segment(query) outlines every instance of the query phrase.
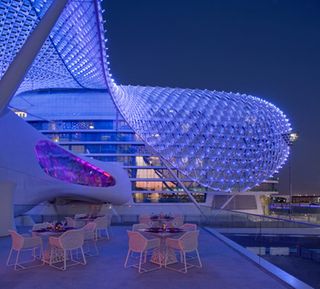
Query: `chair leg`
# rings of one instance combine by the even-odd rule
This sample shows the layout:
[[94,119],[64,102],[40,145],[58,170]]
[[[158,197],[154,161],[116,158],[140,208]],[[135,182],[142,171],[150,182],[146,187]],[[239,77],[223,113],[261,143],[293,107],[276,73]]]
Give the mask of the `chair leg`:
[[168,251],[169,251],[167,247],[166,247],[165,251],[164,262],[164,267],[166,268],[167,267],[168,255]]
[[76,257],[78,261],[79,259],[79,249],[76,249]]
[[141,268],[142,262],[143,252],[140,253],[139,264],[139,273],[141,273]]
[[[37,259],[38,256],[39,260],[42,260],[42,245],[38,245],[40,246],[34,248],[33,251],[34,256],[34,260]],[[37,248],[38,250],[39,255],[37,255]]]
[[20,250],[18,250],[17,253],[14,266],[14,269],[17,270],[18,263],[20,252]]
[[13,250],[11,247],[8,258],[7,259],[6,265],[9,266],[11,265],[9,265],[10,263],[11,258]]
[[99,256],[99,251],[95,240],[93,240],[95,251],[97,256],[98,254]]
[[184,267],[184,271],[185,269],[184,273],[187,273],[187,267],[186,256],[186,252],[183,251],[182,253],[183,253]]
[[[45,263],[43,250],[42,245],[38,245],[40,246],[28,249],[24,249],[30,251],[31,249],[32,259],[31,261],[25,261],[19,262],[19,261],[21,250],[15,250],[12,247],[10,250],[9,255],[6,261],[6,265],[9,266],[13,266],[14,268],[14,270],[25,269],[40,266],[38,265],[25,266],[22,264],[33,262],[38,258],[38,254],[37,249],[39,249],[39,257],[42,264],[40,265],[44,265]],[[14,250],[16,253],[16,255],[14,259],[13,261],[13,254]]]
[[53,259],[54,249],[55,248],[51,247],[50,251],[49,266],[53,265],[52,264]]
[[100,230],[98,229],[96,229],[95,234],[95,238],[97,241],[100,237]]
[[196,250],[197,257],[198,259],[199,267],[202,268],[202,264],[198,250],[197,248]]
[[147,259],[147,251],[145,251],[144,254],[144,263],[146,263]]
[[86,265],[86,259],[84,254],[83,247],[80,248],[82,255],[83,261],[83,265]]
[[131,250],[129,249],[127,254],[124,266],[124,268],[127,268],[127,265],[129,257],[131,253]]
[[106,233],[107,239],[110,240],[110,238],[108,229],[107,227],[105,231]]
[[63,259],[64,263],[63,268],[62,270],[66,270],[66,266],[67,254],[66,250],[63,250],[64,255]]
[[33,248],[32,251],[33,261],[35,261],[36,257],[36,248]]
[[39,251],[40,249],[40,256],[39,257],[42,262],[43,266],[45,264],[45,260],[44,257],[45,259],[44,253],[43,246],[41,243],[40,247]]

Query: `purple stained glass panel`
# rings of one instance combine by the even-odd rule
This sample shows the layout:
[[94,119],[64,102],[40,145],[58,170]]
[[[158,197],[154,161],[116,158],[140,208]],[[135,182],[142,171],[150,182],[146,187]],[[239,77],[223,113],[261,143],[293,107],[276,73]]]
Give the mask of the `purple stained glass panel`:
[[114,186],[116,182],[112,175],[69,152],[57,145],[47,140],[41,140],[36,144],[35,149],[37,158],[42,169],[50,176],[63,181],[75,184],[96,187],[105,187]]

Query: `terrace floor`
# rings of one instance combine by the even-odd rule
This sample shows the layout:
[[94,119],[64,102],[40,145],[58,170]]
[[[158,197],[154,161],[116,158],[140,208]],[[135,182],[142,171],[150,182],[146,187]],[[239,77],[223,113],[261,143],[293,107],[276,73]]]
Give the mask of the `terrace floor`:
[[203,230],[200,231],[199,248],[200,254],[203,264],[203,268],[191,268],[187,275],[163,268],[159,270],[141,274],[134,268],[124,269],[123,265],[127,251],[127,227],[111,227],[111,240],[100,240],[98,244],[100,255],[96,257],[88,257],[86,266],[79,265],[68,268],[67,271],[60,271],[46,265],[39,267],[21,271],[14,271],[12,267],[8,268],[5,265],[11,242],[9,237],[0,238],[0,289],[43,289],[52,288],[75,289],[125,288],[136,289],[146,288],[161,289],[166,287],[171,289],[186,288],[209,289],[220,288],[227,289],[231,288],[244,289],[268,289],[272,288],[277,289],[290,288],[281,281],[263,270],[249,260],[232,249],[215,237]]

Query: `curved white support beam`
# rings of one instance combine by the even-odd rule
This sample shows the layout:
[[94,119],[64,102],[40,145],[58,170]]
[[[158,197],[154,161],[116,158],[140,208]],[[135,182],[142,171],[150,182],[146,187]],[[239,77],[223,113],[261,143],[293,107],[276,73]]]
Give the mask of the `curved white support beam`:
[[61,14],[68,0],[55,0],[39,23],[35,28],[26,41],[5,73],[0,81],[0,115],[4,113],[7,107],[15,93],[17,91],[25,76],[50,33],[57,20]]
[[[50,141],[47,138],[12,112],[11,111],[0,117],[0,129],[1,133],[0,152],[0,183],[10,181],[16,183],[16,187],[13,204],[18,205],[35,204],[58,197],[70,196],[94,199],[115,204],[124,204],[131,198],[131,184],[127,172],[123,167],[122,163],[107,162],[102,162],[81,156],[76,157],[108,173],[115,179],[115,185],[104,187],[100,187],[73,183],[53,177],[46,173],[39,163],[36,152],[35,147],[39,141]],[[66,169],[65,174],[71,173]],[[64,161],[68,162],[68,158]],[[19,213],[23,213],[22,209]]]

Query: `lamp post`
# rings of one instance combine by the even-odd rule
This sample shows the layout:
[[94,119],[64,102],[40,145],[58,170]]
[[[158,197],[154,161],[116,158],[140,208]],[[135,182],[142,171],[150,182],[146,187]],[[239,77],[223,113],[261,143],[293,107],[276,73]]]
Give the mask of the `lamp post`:
[[[290,202],[289,213],[289,217],[291,220],[292,216],[292,173],[291,160],[291,156],[289,156],[288,164],[289,168],[289,174],[288,178],[289,184],[289,190]],[[291,149],[294,143],[295,142],[296,142],[299,136],[298,133],[294,132],[291,132],[288,136],[288,144],[290,148]]]

